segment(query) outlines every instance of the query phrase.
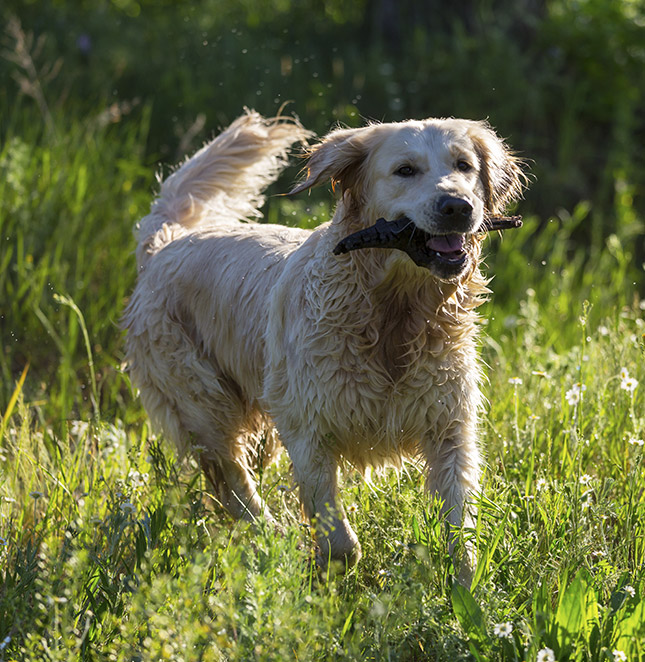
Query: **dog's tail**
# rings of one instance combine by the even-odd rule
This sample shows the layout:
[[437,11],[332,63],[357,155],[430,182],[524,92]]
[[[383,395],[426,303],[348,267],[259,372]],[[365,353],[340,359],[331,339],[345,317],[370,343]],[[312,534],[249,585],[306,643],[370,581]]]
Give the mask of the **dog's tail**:
[[[263,192],[277,177],[287,163],[289,147],[296,142],[304,141],[312,135],[297,120],[284,117],[265,119],[254,111],[248,110],[219,135],[186,161],[162,183],[159,196],[153,204],[151,213],[142,220],[138,227],[140,244],[138,253],[154,253],[170,239],[154,235],[180,234],[196,226],[219,220],[239,220],[261,216],[259,208],[264,202]],[[179,226],[177,234],[170,229],[171,225]],[[141,265],[144,255],[137,254]]]

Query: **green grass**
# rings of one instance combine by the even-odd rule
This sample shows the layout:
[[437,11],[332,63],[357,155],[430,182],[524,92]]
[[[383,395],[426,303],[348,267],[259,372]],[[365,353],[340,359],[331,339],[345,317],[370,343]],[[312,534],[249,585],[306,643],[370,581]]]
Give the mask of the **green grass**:
[[[55,137],[31,128],[26,108],[0,151],[0,276],[3,330],[0,462],[0,660],[535,660],[548,647],[557,659],[602,660],[643,658],[645,592],[644,347],[643,268],[633,260],[642,222],[619,189],[614,202],[621,232],[580,245],[575,238],[593,212],[586,203],[550,219],[527,218],[523,229],[488,239],[486,262],[494,293],[483,309],[482,355],[486,363],[488,404],[480,425],[487,460],[476,528],[466,534],[476,538],[479,560],[471,590],[455,585],[437,508],[423,494],[423,478],[417,466],[376,477],[371,485],[346,472],[342,495],[363,546],[364,560],[347,575],[321,575],[312,564],[310,531],[301,522],[286,456],[262,474],[262,488],[286,533],[231,522],[216,503],[193,461],[177,459],[168,443],[154,436],[121,368],[122,344],[118,320],[135,278],[133,223],[148,210],[155,170],[144,162],[145,118],[115,126],[57,120]],[[305,226],[329,216],[327,202],[271,199],[267,218]],[[626,390],[625,372],[639,383],[633,391]],[[507,622],[513,627],[507,638],[496,635]]]
[[[168,445],[150,435],[146,424],[128,426],[102,415],[90,422],[70,422],[63,436],[34,422],[33,409],[21,397],[5,431],[0,464],[0,574],[0,639],[10,637],[1,659],[175,660],[310,660],[535,659],[538,651],[548,646],[562,659],[609,660],[615,648],[636,659],[643,655],[644,564],[643,389],[642,311],[625,309],[593,330],[578,319],[581,310],[573,310],[581,342],[562,352],[526,346],[529,324],[513,328],[514,340],[484,354],[490,363],[489,407],[481,426],[488,460],[475,535],[480,556],[472,593],[450,584],[451,565],[434,507],[424,499],[421,474],[413,466],[400,474],[389,473],[369,485],[349,474],[342,492],[364,548],[364,561],[347,576],[320,576],[312,566],[309,531],[301,526],[285,458],[263,475],[262,486],[287,534],[232,523],[215,504],[193,462],[178,462]],[[565,392],[577,381],[587,386],[578,404],[568,404]],[[641,382],[632,393],[621,388],[621,367]],[[510,639],[496,637],[496,624],[512,623]],[[549,324],[548,316],[534,313],[533,323]]]

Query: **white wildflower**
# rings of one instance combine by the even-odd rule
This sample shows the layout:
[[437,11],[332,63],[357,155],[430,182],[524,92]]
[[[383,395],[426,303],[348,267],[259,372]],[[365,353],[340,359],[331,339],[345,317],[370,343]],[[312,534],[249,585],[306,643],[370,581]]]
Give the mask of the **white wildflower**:
[[123,502],[120,506],[121,511],[126,515],[135,513],[136,512],[136,508],[132,503],[128,502]]
[[539,370],[535,370],[530,373],[534,376],[537,376],[546,379],[550,379],[550,375],[545,371]]
[[598,332],[600,336],[608,336],[610,332],[608,328],[606,326],[602,325],[598,327]]
[[592,480],[592,476],[589,476],[591,475],[585,473],[581,477],[580,475],[579,481],[581,485],[585,486],[589,485]]
[[69,431],[71,435],[78,439],[85,437],[89,429],[89,423],[85,421],[75,420],[70,422]]
[[582,394],[586,391],[586,385],[579,383],[577,383],[572,386],[572,388],[565,393],[565,397],[569,405],[577,405],[582,398]]
[[494,625],[494,635],[500,638],[505,638],[510,639],[513,630],[513,626],[511,622],[507,622]]
[[629,378],[629,373],[626,367],[622,367],[620,371],[620,377],[623,381]]
[[631,445],[641,446],[645,445],[645,441],[641,438],[631,437],[632,438],[628,439],[628,443]]
[[536,660],[539,662],[555,662],[556,659],[553,650],[547,647],[546,647],[538,651]]
[[639,382],[635,378],[631,377],[627,377],[627,378],[621,380],[620,389],[630,392],[628,393],[633,393],[637,386]]
[[615,648],[612,652],[613,660],[617,662],[626,662],[627,658],[626,654],[622,651]]
[[128,477],[128,482],[135,490],[145,486],[148,482],[149,474],[140,472],[135,470],[130,470]]
[[518,377],[511,377],[513,378],[509,378],[508,383],[514,385],[521,385],[523,382],[522,378]]
[[635,596],[636,592],[634,587],[630,585],[625,585],[623,588],[624,592],[630,596],[632,598],[636,597]]
[[536,490],[539,491],[546,489],[547,485],[547,481],[543,478],[541,478],[536,481]]

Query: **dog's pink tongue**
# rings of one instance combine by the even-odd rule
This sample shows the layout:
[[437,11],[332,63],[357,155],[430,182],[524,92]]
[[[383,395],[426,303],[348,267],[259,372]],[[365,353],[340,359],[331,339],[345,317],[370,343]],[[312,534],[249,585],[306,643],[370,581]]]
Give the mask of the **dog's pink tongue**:
[[460,234],[452,234],[448,235],[436,236],[429,239],[427,243],[428,248],[437,252],[443,253],[458,252],[463,250],[464,244],[464,236]]

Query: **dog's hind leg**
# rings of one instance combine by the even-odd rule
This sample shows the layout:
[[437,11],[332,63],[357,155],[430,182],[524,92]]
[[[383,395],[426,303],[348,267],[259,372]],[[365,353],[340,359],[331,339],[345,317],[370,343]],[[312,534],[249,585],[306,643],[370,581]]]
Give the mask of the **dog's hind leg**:
[[205,356],[187,338],[182,328],[172,320],[162,317],[160,323],[128,336],[128,350],[132,382],[139,388],[142,402],[156,429],[160,429],[178,448],[181,454],[194,451],[214,488],[215,495],[234,518],[253,519],[271,516],[258,493],[251,468],[252,462],[258,458],[262,449],[261,440],[265,438],[267,454],[271,455],[275,442],[268,423],[249,403],[241,388],[228,377],[213,358]]
[[218,500],[234,518],[254,521],[260,517],[270,522],[275,521],[258,493],[257,487],[250,470],[238,461],[215,459],[203,453],[200,456],[200,463],[204,473],[213,487]]

